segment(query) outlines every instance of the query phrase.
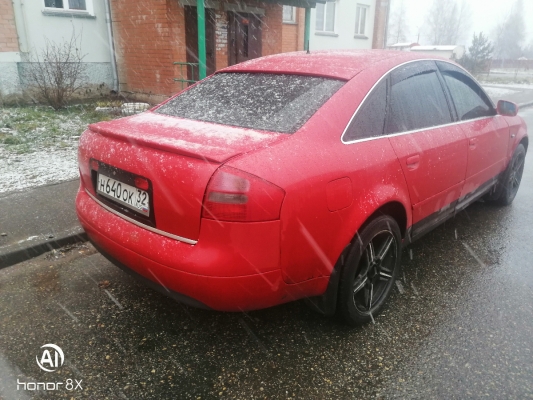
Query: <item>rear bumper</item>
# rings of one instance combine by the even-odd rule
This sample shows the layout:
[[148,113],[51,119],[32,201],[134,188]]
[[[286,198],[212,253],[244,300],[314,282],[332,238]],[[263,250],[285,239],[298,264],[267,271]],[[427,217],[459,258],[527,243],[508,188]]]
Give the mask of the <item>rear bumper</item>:
[[326,290],[328,278],[317,278],[299,284],[289,285],[283,281],[280,266],[280,221],[257,223],[222,223],[203,219],[197,245],[192,245],[168,238],[135,225],[101,207],[81,189],[76,197],[76,206],[79,220],[96,248],[119,267],[126,269],[148,281],[150,286],[157,286],[159,291],[189,305],[223,311],[242,311],[265,308],[304,297],[320,295]]

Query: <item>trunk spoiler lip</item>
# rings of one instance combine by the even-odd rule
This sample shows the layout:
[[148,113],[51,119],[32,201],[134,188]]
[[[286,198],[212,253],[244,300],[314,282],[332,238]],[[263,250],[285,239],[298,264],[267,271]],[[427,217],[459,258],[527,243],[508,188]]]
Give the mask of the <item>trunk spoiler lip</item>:
[[[253,141],[248,146],[219,143],[199,143],[187,140],[190,133],[195,131],[194,127],[186,126],[179,126],[180,120],[187,124],[194,123],[213,125],[213,131],[217,131],[217,124],[201,121],[187,120],[169,116],[160,116],[175,121],[176,126],[170,127],[162,125],[162,129],[170,129],[183,130],[183,135],[164,136],[150,135],[142,136],[138,134],[128,134],[119,120],[98,122],[89,125],[88,129],[93,132],[126,142],[155,149],[199,159],[211,163],[221,164],[237,156],[275,143],[290,135],[281,134],[276,132],[256,131],[249,129],[222,125],[221,127],[233,129],[244,132],[248,131],[253,135],[259,134],[264,136],[261,140]],[[142,114],[138,114],[124,119],[131,121],[133,127],[139,128],[137,132],[146,128],[142,121],[138,121],[134,119]],[[144,113],[146,117],[153,118],[160,115],[148,111]],[[212,142],[208,136],[205,142]]]
[[206,155],[198,151],[187,150],[168,143],[160,143],[152,140],[148,140],[140,138],[127,137],[125,135],[114,132],[113,129],[109,129],[101,127],[96,124],[92,124],[88,126],[91,131],[102,135],[137,145],[144,146],[155,149],[165,151],[190,157],[204,160],[211,163],[222,163],[236,155],[234,151],[226,157],[223,154],[228,152],[221,148],[216,148],[220,150],[220,156]]

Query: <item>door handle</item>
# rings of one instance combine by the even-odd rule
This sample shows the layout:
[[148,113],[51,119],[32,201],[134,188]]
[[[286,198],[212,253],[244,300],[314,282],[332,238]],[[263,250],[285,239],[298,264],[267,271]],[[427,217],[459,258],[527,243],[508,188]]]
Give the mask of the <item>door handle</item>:
[[476,138],[471,138],[469,141],[469,148],[471,149],[475,149],[477,146],[478,139]]
[[407,167],[409,170],[413,170],[417,169],[420,163],[420,155],[418,154],[411,156],[406,159],[406,163]]

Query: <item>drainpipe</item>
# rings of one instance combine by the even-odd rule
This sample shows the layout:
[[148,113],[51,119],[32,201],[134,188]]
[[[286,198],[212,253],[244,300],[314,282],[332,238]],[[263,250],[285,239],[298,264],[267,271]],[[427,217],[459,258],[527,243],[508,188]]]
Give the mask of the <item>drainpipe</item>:
[[[20,0],[20,6],[22,17],[23,28],[25,39],[24,41],[25,47],[21,46],[20,47],[21,52],[25,52],[29,54],[31,49],[31,44],[30,37],[28,34],[28,27],[27,29],[28,24],[27,20],[24,0]],[[22,44],[22,40],[19,44],[20,45]],[[13,5],[14,7],[14,3],[13,1]]]
[[114,41],[113,33],[112,29],[111,12],[109,0],[105,0],[106,16],[106,22],[108,34],[109,47],[110,53],[110,57],[112,66],[113,80],[113,89],[117,94],[119,91],[119,86],[117,65],[115,56]]
[[310,38],[310,33],[311,13],[311,8],[306,6],[305,11],[305,20],[304,41],[304,50],[306,50],[309,54],[310,50],[310,42],[309,44]]
[[197,9],[198,31],[198,38],[199,70],[199,79],[201,80],[206,77],[206,59],[205,20],[205,9],[204,0],[197,0]]

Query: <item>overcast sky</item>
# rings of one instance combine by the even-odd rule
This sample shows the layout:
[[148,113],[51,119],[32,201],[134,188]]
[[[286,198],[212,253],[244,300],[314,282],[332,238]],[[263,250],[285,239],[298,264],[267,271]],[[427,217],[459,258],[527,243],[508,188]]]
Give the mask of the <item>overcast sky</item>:
[[[467,0],[470,6],[472,13],[472,25],[465,43],[456,43],[461,44],[469,45],[474,32],[478,33],[482,31],[490,36],[494,27],[508,15],[514,2],[513,0]],[[406,10],[408,18],[409,31],[408,42],[416,42],[419,29],[421,33],[420,40],[420,44],[429,44],[425,38],[424,33],[428,29],[423,25],[427,17],[428,10],[432,2],[428,0],[404,0]],[[526,44],[533,39],[533,0],[524,0],[524,17],[527,33]],[[391,4],[393,12],[401,0],[392,0]]]

